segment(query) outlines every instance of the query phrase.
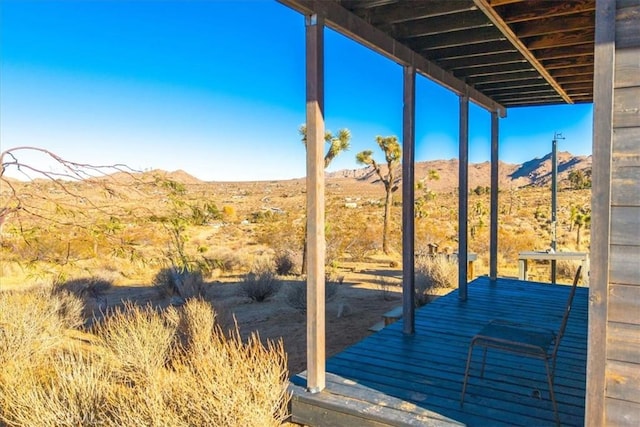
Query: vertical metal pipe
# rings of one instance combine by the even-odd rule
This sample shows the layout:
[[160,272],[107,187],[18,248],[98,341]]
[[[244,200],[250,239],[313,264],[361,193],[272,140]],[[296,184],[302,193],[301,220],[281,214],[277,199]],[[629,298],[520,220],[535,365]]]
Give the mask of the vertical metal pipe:
[[403,76],[404,83],[403,88],[403,151],[402,172],[403,176],[402,185],[403,199],[402,214],[403,232],[402,236],[403,248],[402,254],[403,276],[403,332],[408,335],[414,333],[415,327],[414,309],[415,291],[415,204],[415,194],[414,187],[415,175],[414,171],[415,165],[415,68],[411,66],[405,66]]
[[[552,181],[551,190],[552,194],[551,201],[551,233],[552,237],[551,242],[551,250],[555,253],[557,249],[557,141],[562,135],[556,132],[552,141]],[[551,283],[556,283],[556,260],[551,260]]]

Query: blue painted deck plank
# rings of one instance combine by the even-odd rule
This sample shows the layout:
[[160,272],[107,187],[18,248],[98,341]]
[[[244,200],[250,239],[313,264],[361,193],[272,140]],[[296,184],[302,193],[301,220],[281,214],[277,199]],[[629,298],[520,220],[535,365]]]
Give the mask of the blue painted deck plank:
[[[550,401],[545,398],[548,394],[543,363],[534,359],[516,359],[511,355],[490,351],[484,380],[478,377],[481,355],[478,351],[472,365],[472,372],[464,407],[460,408],[459,401],[469,340],[487,321],[498,318],[541,325],[557,329],[566,302],[569,286],[545,284],[506,279],[499,279],[497,284],[491,284],[485,276],[470,283],[468,300],[464,302],[458,300],[457,290],[416,311],[416,335],[406,338],[402,333],[402,319],[329,359],[327,363],[327,372],[341,392],[348,394],[349,388],[343,384],[353,384],[355,395],[362,399],[362,391],[355,386],[366,387],[372,400],[380,402],[387,398],[407,403],[468,425],[504,424],[519,425],[553,425],[554,419]],[[584,408],[586,369],[588,288],[578,287],[566,334],[560,347],[555,386],[561,420],[565,425],[582,425],[584,421]],[[328,381],[327,392],[331,393],[332,382]],[[537,390],[542,394],[542,399],[537,398]]]

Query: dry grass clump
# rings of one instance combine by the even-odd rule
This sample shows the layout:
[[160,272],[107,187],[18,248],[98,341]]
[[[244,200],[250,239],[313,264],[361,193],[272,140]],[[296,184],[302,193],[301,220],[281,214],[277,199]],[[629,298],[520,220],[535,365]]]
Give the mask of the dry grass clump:
[[293,271],[298,268],[296,261],[295,262],[296,255],[293,251],[289,250],[277,250],[274,257],[275,271],[279,276],[291,275],[295,272]]
[[178,297],[184,300],[191,298],[204,296],[206,291],[203,278],[203,273],[199,270],[190,270],[173,267],[160,269],[153,279],[153,284],[161,297],[165,298],[170,297]]
[[[561,260],[556,262],[556,270],[558,278],[561,278],[571,282],[574,278],[578,268],[580,266],[580,262],[573,261],[567,260]],[[581,274],[585,274],[584,272]]]
[[[245,343],[237,332],[227,337],[216,323],[215,312],[206,301],[190,298],[183,307],[161,311],[129,304],[94,328],[95,335],[87,334],[86,342],[69,343],[68,327],[78,323],[66,319],[71,313],[58,310],[60,304],[45,305],[53,299],[34,291],[23,295],[0,293],[0,358],[3,368],[0,372],[0,425],[17,426],[101,425],[108,426],[170,425],[175,426],[212,425],[239,426],[254,425],[277,426],[285,419],[287,400],[286,355],[281,341],[263,345],[255,334]],[[27,329],[22,323],[27,319],[34,319]],[[70,299],[76,298],[66,293],[61,295]]]
[[82,312],[83,308],[82,303],[78,298],[66,292],[52,292],[52,288],[44,287],[22,291],[0,292],[0,365],[5,371],[17,364],[32,361],[36,363],[53,348],[60,345],[63,339],[63,333],[65,329],[80,327],[83,323]]
[[256,302],[263,302],[270,298],[279,292],[282,282],[279,280],[269,264],[263,262],[255,265],[251,272],[246,275],[240,285],[239,290],[240,294],[247,297]]
[[[301,312],[306,312],[307,306],[307,289],[306,282],[293,282],[289,287],[286,294],[286,303],[291,307]],[[339,283],[334,281],[325,281],[325,301],[330,301],[334,299],[338,293],[339,289]]]
[[451,261],[445,256],[426,256],[418,258],[416,264],[415,282],[416,304],[420,306],[428,303],[435,292],[440,289],[451,289],[456,287],[458,270],[457,262]]

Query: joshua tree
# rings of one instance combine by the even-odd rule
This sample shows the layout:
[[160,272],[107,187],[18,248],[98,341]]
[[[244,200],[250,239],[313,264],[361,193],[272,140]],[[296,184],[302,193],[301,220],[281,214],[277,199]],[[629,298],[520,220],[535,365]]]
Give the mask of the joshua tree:
[[[338,130],[338,134],[334,136],[331,131],[326,131],[324,137],[326,143],[329,144],[329,148],[324,158],[324,168],[327,168],[335,157],[337,157],[340,153],[349,149],[351,137],[350,131],[346,128]],[[306,256],[307,252],[306,229],[306,223],[305,221],[303,255],[301,273],[305,275],[307,265]],[[306,148],[307,142],[307,134],[306,125],[300,125],[299,132],[303,143]]]
[[591,216],[590,212],[586,209],[580,209],[574,213],[572,210],[572,224],[576,226],[576,245],[578,250],[580,249],[581,241],[581,231],[583,226],[589,226],[591,220]]
[[383,228],[383,252],[389,255],[389,227],[391,216],[391,209],[393,192],[397,190],[397,185],[395,185],[394,168],[400,162],[401,156],[401,147],[396,136],[391,136],[387,137],[377,136],[376,141],[381,150],[384,152],[387,165],[386,176],[382,171],[380,165],[375,161],[371,150],[364,150],[356,155],[356,160],[358,164],[371,165],[383,184],[386,192],[384,217]]

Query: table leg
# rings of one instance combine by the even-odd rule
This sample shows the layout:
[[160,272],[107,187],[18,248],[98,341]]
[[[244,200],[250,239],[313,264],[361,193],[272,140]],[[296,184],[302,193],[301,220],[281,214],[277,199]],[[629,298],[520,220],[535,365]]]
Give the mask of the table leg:
[[527,269],[527,260],[525,259],[519,259],[519,280],[528,280]]

